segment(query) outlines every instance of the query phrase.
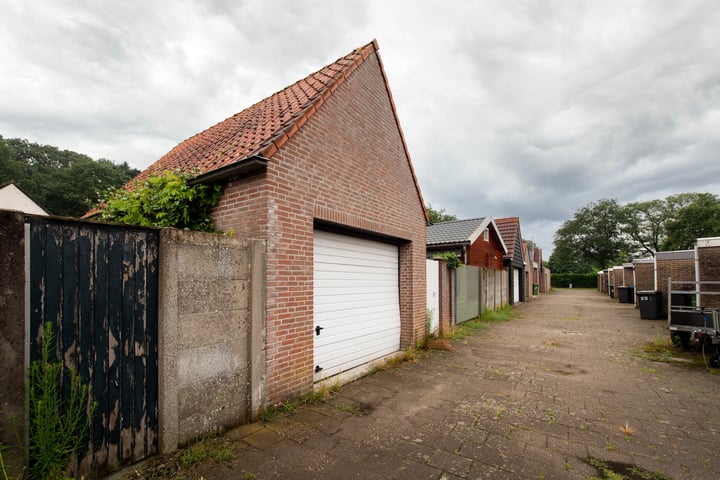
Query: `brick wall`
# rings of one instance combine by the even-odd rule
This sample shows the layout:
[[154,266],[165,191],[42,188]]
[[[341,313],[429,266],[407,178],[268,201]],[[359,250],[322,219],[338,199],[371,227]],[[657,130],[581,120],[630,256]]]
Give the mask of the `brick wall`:
[[489,233],[489,240],[486,242],[482,233],[468,249],[467,254],[467,261],[468,265],[476,266],[482,268],[488,268],[500,271],[503,267],[503,257],[504,253],[497,235],[494,229],[490,228]]
[[[662,292],[663,315],[667,315],[668,285],[668,278],[672,277],[673,281],[687,280],[693,282],[695,279],[695,270],[694,251],[688,249],[687,251],[665,252],[658,252],[656,255],[656,266],[657,290]],[[693,290],[695,285],[691,284],[684,285],[675,284],[672,290]]]
[[444,262],[441,262],[439,270],[439,302],[440,306],[439,319],[439,330],[440,336],[449,335],[452,331],[452,329],[455,324],[455,270],[447,268]]
[[647,260],[634,261],[635,283],[635,291],[651,291],[655,290],[654,262],[653,260],[645,261]]
[[[720,245],[716,244],[718,239],[709,240],[701,239],[698,242],[698,247],[697,251],[699,262],[699,281],[720,281]],[[720,308],[720,295],[702,295],[701,300],[701,305],[714,308]],[[720,292],[720,285],[701,285],[702,292]],[[709,246],[703,246],[706,242]]]
[[634,268],[632,264],[623,264],[623,286],[635,286]]
[[214,214],[217,227],[224,230],[233,230],[238,236],[265,239],[267,243],[266,342],[268,399],[271,403],[309,391],[313,380],[313,224],[317,220],[407,240],[400,244],[400,285],[401,347],[409,345],[425,334],[425,220],[422,205],[412,175],[377,56],[372,54],[272,158],[264,175],[229,184]]

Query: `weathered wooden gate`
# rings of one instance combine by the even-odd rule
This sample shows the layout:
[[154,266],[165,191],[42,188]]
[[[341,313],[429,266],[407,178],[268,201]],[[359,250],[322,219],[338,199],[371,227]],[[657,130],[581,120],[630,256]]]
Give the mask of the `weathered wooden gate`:
[[38,358],[38,340],[44,322],[52,322],[55,326],[58,359],[76,370],[89,390],[89,401],[98,401],[87,444],[79,454],[78,473],[86,472],[137,461],[157,452],[158,386],[157,350],[158,246],[158,230],[61,220],[32,218],[29,222],[29,266],[30,362]]

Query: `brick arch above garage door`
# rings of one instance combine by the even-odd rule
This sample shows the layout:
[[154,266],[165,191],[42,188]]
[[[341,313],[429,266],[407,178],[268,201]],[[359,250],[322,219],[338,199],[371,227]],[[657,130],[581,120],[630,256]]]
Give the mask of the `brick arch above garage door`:
[[399,255],[397,245],[317,230],[314,233],[314,352],[315,382],[355,368],[399,350],[400,346]]

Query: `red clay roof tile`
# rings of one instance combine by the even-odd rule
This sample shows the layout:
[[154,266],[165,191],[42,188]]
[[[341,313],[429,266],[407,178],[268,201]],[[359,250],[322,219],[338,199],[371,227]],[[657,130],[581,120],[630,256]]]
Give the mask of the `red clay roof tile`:
[[206,173],[258,154],[270,158],[307,121],[324,102],[349,76],[361,63],[377,49],[377,43],[373,41],[342,58],[235,115],[182,142],[137,176],[135,180],[141,180],[154,173],[178,169],[187,171],[197,169],[199,173]]
[[517,235],[520,225],[518,217],[509,217],[505,218],[494,219],[501,236],[507,247],[508,251],[506,255],[507,258],[513,258]]

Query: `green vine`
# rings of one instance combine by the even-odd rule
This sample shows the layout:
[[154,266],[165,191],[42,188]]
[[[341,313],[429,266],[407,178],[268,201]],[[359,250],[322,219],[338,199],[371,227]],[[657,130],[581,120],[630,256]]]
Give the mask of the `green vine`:
[[444,252],[442,253],[434,254],[433,258],[437,259],[441,259],[445,261],[447,267],[451,269],[456,269],[463,265],[463,264],[459,257],[456,253],[452,252]]
[[166,171],[161,174],[151,176],[143,182],[135,185],[130,189],[122,188],[109,192],[104,201],[100,218],[104,221],[109,221],[142,226],[169,227],[207,232],[216,232],[210,214],[212,208],[219,202],[223,188],[219,185],[188,184],[194,172],[189,173],[178,171]]

